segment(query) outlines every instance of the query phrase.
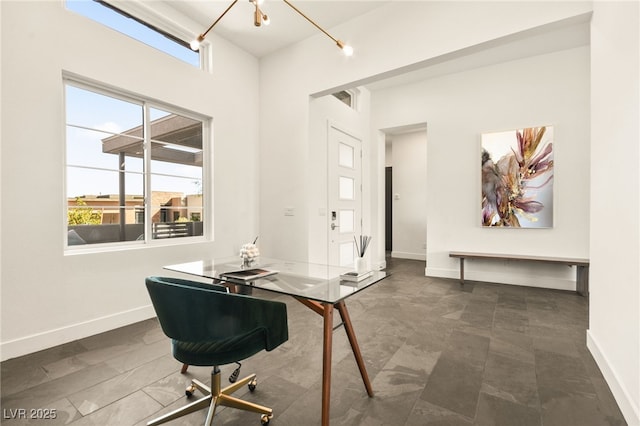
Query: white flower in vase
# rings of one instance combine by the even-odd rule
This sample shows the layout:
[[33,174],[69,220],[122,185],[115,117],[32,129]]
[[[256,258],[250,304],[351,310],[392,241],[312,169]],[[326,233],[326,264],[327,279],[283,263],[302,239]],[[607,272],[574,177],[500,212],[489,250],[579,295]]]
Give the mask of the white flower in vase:
[[243,266],[250,266],[256,261],[260,254],[258,248],[255,243],[247,243],[242,246],[240,252],[240,256],[243,261]]

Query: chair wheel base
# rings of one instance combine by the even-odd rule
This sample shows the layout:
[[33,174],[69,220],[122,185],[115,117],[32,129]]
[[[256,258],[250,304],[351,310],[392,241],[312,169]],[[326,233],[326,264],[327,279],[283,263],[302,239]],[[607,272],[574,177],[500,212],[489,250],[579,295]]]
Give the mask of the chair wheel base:
[[263,414],[261,417],[261,424],[264,425],[268,425],[273,417],[273,415],[271,415]]
[[230,383],[235,383],[237,380],[240,374],[241,364],[240,362],[236,362],[236,363],[238,366],[232,373],[228,379]]
[[195,392],[197,388],[194,384],[190,384],[185,390],[185,395],[188,397],[192,397]]
[[255,391],[257,384],[257,379],[255,378],[248,383],[248,387],[251,392]]

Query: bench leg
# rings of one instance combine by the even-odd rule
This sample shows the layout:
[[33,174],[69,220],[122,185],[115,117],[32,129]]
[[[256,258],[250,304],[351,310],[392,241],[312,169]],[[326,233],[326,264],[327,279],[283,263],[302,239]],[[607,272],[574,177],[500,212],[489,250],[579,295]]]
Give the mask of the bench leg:
[[576,268],[577,273],[576,278],[576,292],[582,296],[588,297],[589,291],[588,287],[589,279],[588,266],[583,266],[577,265]]
[[464,258],[461,257],[460,260],[460,284],[463,285],[464,285]]

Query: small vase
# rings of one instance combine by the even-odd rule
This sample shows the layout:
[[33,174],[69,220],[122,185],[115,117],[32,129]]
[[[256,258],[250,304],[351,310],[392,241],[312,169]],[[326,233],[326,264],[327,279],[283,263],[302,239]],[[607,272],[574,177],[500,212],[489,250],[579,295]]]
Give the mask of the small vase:
[[365,259],[361,257],[356,257],[356,258],[354,262],[355,272],[359,275],[363,273],[367,272],[367,267]]
[[243,258],[242,268],[252,268],[255,262],[255,258],[250,258],[246,257],[248,258]]

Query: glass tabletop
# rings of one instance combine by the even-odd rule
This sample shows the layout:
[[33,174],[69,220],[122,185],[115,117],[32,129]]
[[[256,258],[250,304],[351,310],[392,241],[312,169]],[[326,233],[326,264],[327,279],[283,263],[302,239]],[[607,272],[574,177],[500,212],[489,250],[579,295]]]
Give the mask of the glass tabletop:
[[[340,276],[352,272],[353,268],[308,263],[287,261],[275,259],[261,258],[259,262],[243,268],[239,260],[202,260],[165,266],[164,269],[214,280],[220,280],[235,284],[274,292],[316,301],[334,304],[382,280],[388,276],[387,272],[374,270],[367,272],[366,276],[358,281],[352,281]],[[233,272],[244,271],[249,269],[259,269],[272,274],[266,276],[245,281],[231,276]]]

